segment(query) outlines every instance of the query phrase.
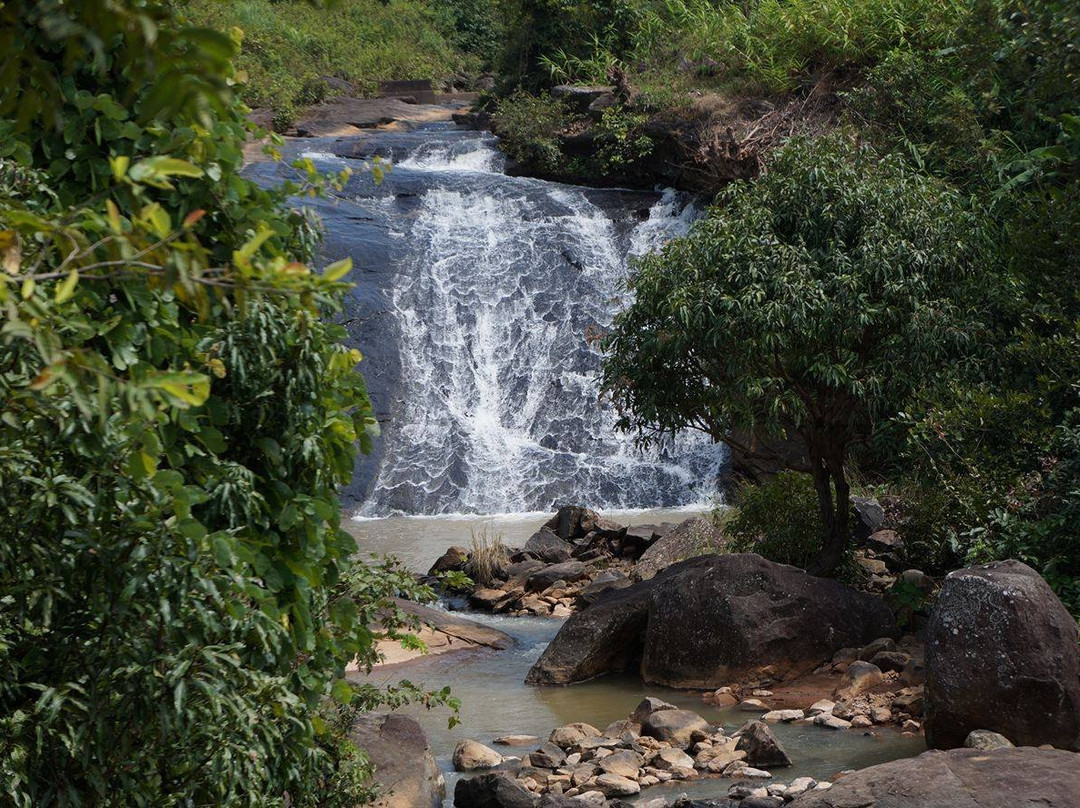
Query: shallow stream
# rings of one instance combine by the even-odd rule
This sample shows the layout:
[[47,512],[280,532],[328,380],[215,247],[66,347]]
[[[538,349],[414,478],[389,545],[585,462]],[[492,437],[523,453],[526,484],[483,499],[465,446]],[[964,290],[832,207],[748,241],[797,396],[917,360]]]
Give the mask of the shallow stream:
[[[703,703],[700,694],[644,685],[634,677],[607,677],[567,687],[537,687],[524,685],[525,675],[562,623],[556,619],[507,617],[472,613],[465,615],[514,636],[517,646],[504,652],[482,649],[416,660],[403,667],[383,669],[372,674],[373,681],[389,683],[403,677],[434,688],[449,685],[461,702],[461,726],[448,730],[446,710],[408,709],[423,724],[448,783],[448,806],[452,804],[453,785],[459,775],[453,773],[450,759],[456,742],[468,737],[490,745],[495,737],[506,734],[532,734],[545,740],[554,727],[581,720],[603,729],[609,722],[627,717],[644,695],[656,696],[696,712],[731,731],[753,716],[736,710],[718,710]],[[425,572],[450,544],[468,547],[474,531],[502,537],[507,544],[520,546],[548,517],[544,512],[483,517],[399,517],[353,521],[348,525],[366,552],[397,555],[412,569]],[[782,783],[804,775],[827,780],[843,769],[856,769],[925,751],[923,737],[905,738],[892,727],[876,727],[872,736],[853,730],[834,731],[810,725],[777,724],[772,728],[794,762],[791,768],[772,771]],[[721,779],[701,779],[648,788],[642,799],[685,793],[695,797],[724,797],[732,781]],[[679,521],[699,513],[701,509],[685,508],[604,513],[622,524]],[[495,747],[504,754],[522,754],[530,748]]]

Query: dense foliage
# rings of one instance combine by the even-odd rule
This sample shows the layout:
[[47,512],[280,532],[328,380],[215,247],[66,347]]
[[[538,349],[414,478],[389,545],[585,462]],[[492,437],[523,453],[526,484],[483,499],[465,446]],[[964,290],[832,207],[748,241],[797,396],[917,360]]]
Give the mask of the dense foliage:
[[791,141],[777,152],[761,180],[731,187],[705,221],[641,265],[630,286],[636,301],[615,319],[604,380],[623,411],[622,425],[649,436],[685,428],[700,429],[719,441],[733,442],[732,429],[800,439],[806,450],[817,491],[829,537],[814,568],[831,572],[840,561],[849,539],[847,463],[852,446],[870,439],[880,424],[895,416],[912,395],[931,382],[950,358],[962,354],[977,335],[978,281],[993,282],[982,261],[979,226],[954,191],[842,136]]
[[355,92],[367,94],[376,91],[380,81],[398,79],[433,79],[436,85],[459,79],[466,82],[486,68],[501,50],[502,19],[493,0],[342,0],[315,14],[308,0],[240,0],[234,3],[217,0],[183,0],[179,5],[193,24],[226,32],[238,27],[244,33],[236,66],[247,75],[240,96],[249,106],[272,109],[274,126],[283,132],[303,106],[316,104],[335,92],[335,80],[351,83]]
[[[25,1],[0,7],[4,82],[0,90],[0,311],[0,775],[12,805],[354,805],[368,793],[366,759],[344,739],[351,711],[416,696],[434,703],[447,695],[421,693],[407,684],[388,694],[343,680],[346,664],[375,662],[376,614],[396,637],[409,625],[389,607],[395,594],[431,595],[391,565],[371,567],[353,560],[357,544],[341,527],[336,487],[351,475],[356,448],[369,446],[375,423],[354,352],[339,343],[344,332],[325,318],[339,306],[347,264],[311,271],[315,232],[306,217],[284,208],[284,192],[262,191],[239,174],[247,128],[232,93],[234,38],[177,24],[167,3],[144,0],[46,4]],[[311,173],[312,193],[326,181]]]

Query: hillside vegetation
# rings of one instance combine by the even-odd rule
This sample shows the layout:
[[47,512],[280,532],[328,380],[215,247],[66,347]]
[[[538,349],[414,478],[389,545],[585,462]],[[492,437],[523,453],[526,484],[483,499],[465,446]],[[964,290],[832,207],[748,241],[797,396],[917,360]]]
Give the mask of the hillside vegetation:
[[487,67],[488,55],[497,50],[501,23],[493,4],[476,0],[346,0],[318,10],[305,0],[239,0],[233,3],[216,0],[183,0],[181,10],[191,23],[227,32],[237,27],[243,34],[236,68],[247,75],[240,94],[248,106],[273,109],[275,128],[284,129],[303,106],[317,103],[335,91],[335,79],[350,83],[361,95],[376,91],[380,81],[399,79],[432,79],[435,83],[466,82]]

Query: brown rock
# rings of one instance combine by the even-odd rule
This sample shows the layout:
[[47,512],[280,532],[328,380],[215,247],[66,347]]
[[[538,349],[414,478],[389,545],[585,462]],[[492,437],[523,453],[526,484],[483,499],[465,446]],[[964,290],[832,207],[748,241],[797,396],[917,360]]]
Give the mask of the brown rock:
[[768,725],[761,721],[752,721],[742,729],[736,749],[746,752],[746,760],[749,765],[757,767],[790,766],[791,760],[780,743],[775,737]]

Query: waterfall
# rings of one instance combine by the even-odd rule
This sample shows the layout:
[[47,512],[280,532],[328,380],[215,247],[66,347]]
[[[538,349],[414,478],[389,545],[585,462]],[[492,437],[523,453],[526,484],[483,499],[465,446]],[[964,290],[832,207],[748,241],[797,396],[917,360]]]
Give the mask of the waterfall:
[[[675,506],[707,502],[724,460],[724,451],[699,435],[679,435],[664,448],[639,451],[632,436],[615,430],[615,414],[599,388],[600,353],[588,336],[609,325],[626,300],[621,295],[634,256],[651,250],[690,227],[696,212],[681,195],[594,190],[506,175],[490,135],[437,131],[410,142],[407,157],[396,162],[384,189],[352,196],[371,215],[387,216],[387,238],[399,241],[388,295],[397,333],[400,374],[379,465],[362,512],[367,515],[513,512],[543,510],[569,500],[600,508]],[[407,188],[408,206],[396,215],[386,213],[387,196],[402,197]]]

